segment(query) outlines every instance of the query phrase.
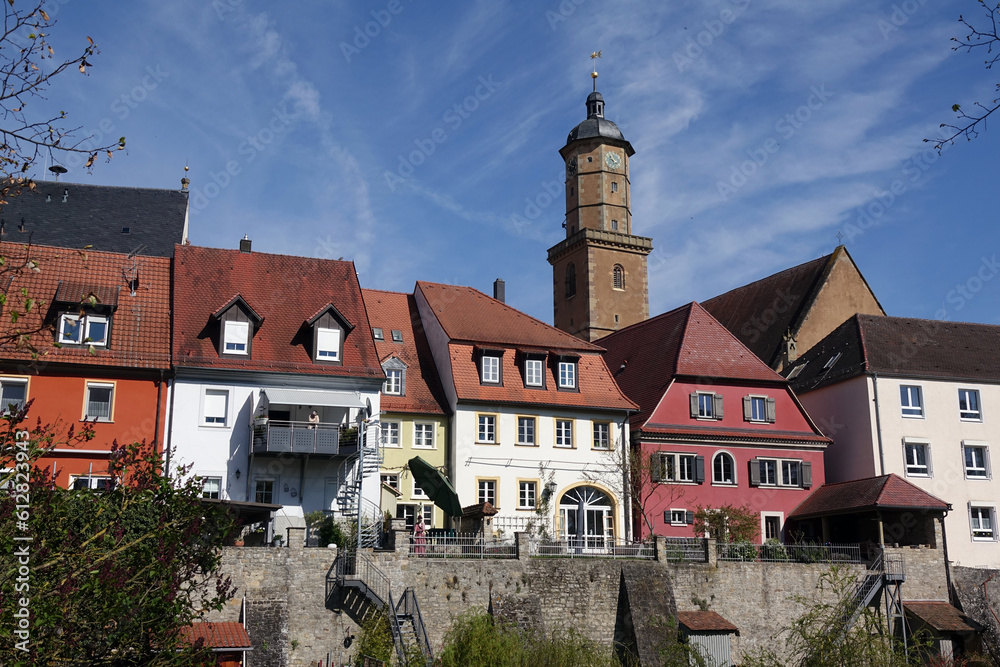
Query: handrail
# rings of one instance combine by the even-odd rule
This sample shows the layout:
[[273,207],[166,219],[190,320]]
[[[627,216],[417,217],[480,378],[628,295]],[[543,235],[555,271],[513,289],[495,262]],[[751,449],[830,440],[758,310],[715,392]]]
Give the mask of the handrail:
[[433,660],[433,656],[415,593],[413,587],[409,587],[404,590],[403,596],[399,604],[403,606],[403,614],[409,616],[413,625],[415,634],[422,653],[429,663]]

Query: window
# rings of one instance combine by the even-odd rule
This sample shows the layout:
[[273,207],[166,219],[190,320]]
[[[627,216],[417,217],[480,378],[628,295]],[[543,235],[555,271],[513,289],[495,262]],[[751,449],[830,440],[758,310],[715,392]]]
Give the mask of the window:
[[317,339],[316,360],[340,361],[340,341],[341,331],[337,329],[317,328]]
[[70,479],[70,487],[75,490],[79,490],[88,489],[102,491],[108,489],[113,488],[113,482],[111,476],[96,476],[91,475],[87,476],[81,476]]
[[96,419],[99,421],[112,421],[112,405],[114,385],[105,383],[92,383],[88,382],[86,388],[86,405],[85,418],[90,419]]
[[391,447],[395,448],[400,447],[400,423],[398,422],[387,421],[382,423],[382,429],[383,445],[386,447]]
[[751,478],[750,482],[752,486],[775,486],[801,488],[810,488],[812,484],[812,476],[811,463],[799,460],[765,459],[751,459],[750,464]]
[[414,423],[414,448],[426,448],[430,449],[434,447],[434,423]]
[[786,379],[791,380],[797,377],[802,371],[806,367],[806,363],[802,364],[794,367],[788,375]]
[[225,426],[227,421],[228,409],[228,400],[229,394],[228,390],[206,389],[204,399],[204,413],[203,424],[213,426]]
[[902,415],[905,417],[922,417],[923,413],[921,389],[919,386],[911,386],[904,385],[900,386]]
[[376,327],[372,329],[373,337],[376,340],[384,340],[383,330]]
[[533,481],[520,481],[518,484],[518,509],[535,509],[537,505],[537,482]]
[[244,355],[248,354],[249,326],[249,322],[243,322],[231,320],[224,321],[224,352],[227,354],[235,354]]
[[735,484],[734,468],[735,469],[733,457],[729,454],[725,452],[721,452],[715,455],[713,462],[713,483],[720,484]]
[[532,387],[542,387],[544,383],[543,377],[544,369],[544,362],[540,359],[525,359],[525,385]]
[[690,409],[692,418],[705,419],[714,419],[718,420],[723,418],[723,398],[721,395],[709,392],[695,392],[690,395]]
[[980,398],[978,390],[962,389],[958,389],[959,399],[960,418],[963,420],[982,421],[982,416],[980,408]]
[[575,361],[562,361],[558,363],[559,381],[559,388],[564,389],[575,389],[577,385],[577,365]]
[[595,422],[593,425],[593,448],[599,450],[609,450],[611,441],[610,433],[611,433],[610,423],[604,422]]
[[744,412],[744,419],[751,422],[772,423],[776,420],[775,398],[763,396],[747,396],[743,398]]
[[565,298],[569,298],[575,296],[577,290],[576,287],[576,269],[574,263],[569,263],[566,268],[565,273]]
[[427,494],[423,490],[417,483],[415,479],[412,479],[412,498],[427,498]]
[[617,219],[612,219],[611,222],[611,230],[614,231],[618,231],[619,227],[619,223]]
[[82,315],[76,313],[65,313],[60,316],[60,320],[57,339],[60,344],[88,344],[100,347],[106,346],[109,332],[109,317],[92,314]]
[[399,481],[399,474],[394,474],[384,473],[380,475],[380,479],[381,483],[386,485],[398,491],[400,490]]
[[556,437],[555,445],[558,447],[573,447],[573,424],[572,420],[564,420],[558,419],[555,421]]
[[764,525],[764,534],[765,540],[780,540],[781,536],[781,516],[771,515],[766,515],[763,517]]
[[973,540],[982,541],[996,541],[996,533],[994,522],[995,507],[991,506],[978,506],[970,504],[970,516]]
[[202,498],[215,499],[221,499],[221,485],[222,481],[221,477],[204,477],[202,480]]
[[611,192],[613,193],[618,191],[618,182],[614,181],[611,184]]
[[107,346],[108,327],[108,317],[92,315],[86,316],[86,341],[95,346]]
[[986,446],[967,444],[963,443],[962,447],[964,451],[965,469],[965,474],[966,478],[981,479],[987,479],[989,476],[988,461],[988,451]]
[[478,415],[478,422],[477,442],[484,443],[496,443],[496,415]]
[[397,342],[403,342],[402,332],[399,330],[391,330],[392,341]]
[[619,265],[615,265],[613,269],[613,288],[617,290],[624,290],[625,286],[625,276],[623,267]]
[[433,526],[434,516],[434,504],[421,504],[420,507],[420,512],[427,526]]
[[688,512],[683,509],[669,509],[669,523],[673,526],[683,526],[689,523],[687,520]]
[[383,393],[390,395],[402,395],[402,387],[403,371],[399,369],[386,369],[386,375],[387,379],[384,385]]
[[481,382],[485,384],[500,384],[500,357],[483,355],[481,362]]
[[704,479],[704,458],[693,454],[673,453],[660,453],[659,470],[653,470],[653,481],[672,482],[702,483]]
[[785,486],[799,486],[799,477],[800,463],[797,461],[781,461],[781,484]]
[[929,445],[924,443],[906,443],[904,446],[906,475],[911,476],[930,476],[929,451]]
[[532,417],[517,417],[517,439],[516,444],[521,445],[528,445],[532,446],[536,445],[536,440],[535,436],[536,430],[536,418]]
[[397,504],[397,513],[396,517],[404,519],[406,529],[412,531],[414,526],[416,513],[418,506],[410,504]]
[[0,382],[0,412],[5,414],[11,411],[19,411],[23,406],[26,400],[27,380],[23,379],[11,379],[3,378]]
[[255,502],[260,503],[272,504],[274,500],[274,480],[256,480],[255,485],[255,491],[254,496]]
[[477,502],[481,504],[488,502],[492,505],[496,506],[497,484],[497,480],[478,480],[478,498]]

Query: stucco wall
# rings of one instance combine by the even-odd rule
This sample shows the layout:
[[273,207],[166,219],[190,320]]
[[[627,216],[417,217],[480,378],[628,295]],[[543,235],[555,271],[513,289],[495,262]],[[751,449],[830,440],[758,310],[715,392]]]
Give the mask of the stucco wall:
[[799,397],[803,406],[823,433],[834,441],[825,451],[826,482],[833,483],[864,478],[882,474],[877,448],[874,409],[869,388],[871,381],[865,375],[803,394]]

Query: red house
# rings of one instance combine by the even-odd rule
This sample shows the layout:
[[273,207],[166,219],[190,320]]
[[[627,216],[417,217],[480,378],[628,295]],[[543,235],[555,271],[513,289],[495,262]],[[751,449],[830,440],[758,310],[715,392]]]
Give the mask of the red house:
[[[92,423],[95,436],[90,442],[71,448],[59,444],[40,462],[59,486],[100,488],[111,480],[106,473],[111,443],[162,442],[168,402],[167,382],[170,371],[170,258],[126,255],[119,253],[0,243],[0,253],[6,260],[5,291],[8,300],[0,323],[0,399],[4,411],[33,399],[28,421],[54,425],[56,438],[65,436],[68,426],[79,428],[84,420]],[[28,332],[36,353],[19,343],[18,332]],[[38,304],[27,311],[21,291]],[[11,318],[12,309],[23,313],[16,323]]]
[[781,538],[786,516],[815,488],[824,483],[823,453],[829,441],[815,426],[784,379],[765,364],[695,301],[669,312],[621,330],[598,341],[607,350],[605,358],[620,387],[641,409],[630,420],[631,443],[650,464],[641,489],[633,498],[634,535],[692,536],[693,513],[698,507],[747,506],[760,514],[761,538]]

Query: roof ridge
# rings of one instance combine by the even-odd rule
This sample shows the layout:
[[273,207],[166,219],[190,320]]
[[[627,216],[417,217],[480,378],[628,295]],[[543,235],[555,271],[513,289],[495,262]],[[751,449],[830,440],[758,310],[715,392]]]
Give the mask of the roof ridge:
[[299,261],[303,261],[339,264],[349,264],[353,266],[355,264],[353,259],[332,259],[280,253],[275,253],[261,252],[255,250],[249,253],[242,252],[237,248],[222,248],[189,244],[175,244],[176,247],[181,247],[192,250],[204,250],[231,253],[253,257],[258,256],[281,258],[288,258]]
[[187,195],[189,191],[179,188],[175,189],[171,188],[158,188],[147,186],[111,185],[88,183],[53,181],[44,180],[40,181],[34,181],[36,187],[41,185],[58,187],[71,186],[77,186],[89,188],[101,188],[131,190],[144,190],[158,192],[178,193]]
[[661,319],[663,319],[685,308],[689,308],[692,302],[688,302],[663,313],[632,324],[617,330],[598,340],[605,340],[619,334],[640,328],[647,325],[651,325]]

